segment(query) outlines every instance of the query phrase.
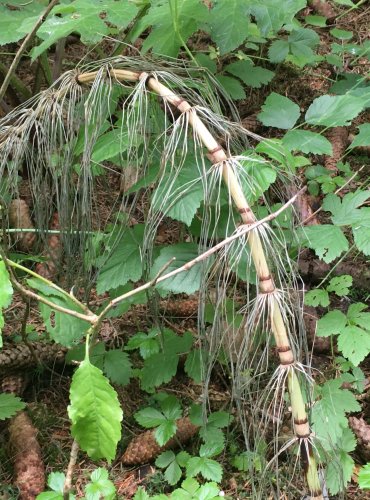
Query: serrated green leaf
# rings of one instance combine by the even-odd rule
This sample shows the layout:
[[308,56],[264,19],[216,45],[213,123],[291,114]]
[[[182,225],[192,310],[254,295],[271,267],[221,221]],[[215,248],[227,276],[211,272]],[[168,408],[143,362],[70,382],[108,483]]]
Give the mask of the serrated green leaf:
[[301,130],[289,130],[283,138],[283,144],[291,151],[301,151],[306,154],[312,153],[315,154],[319,154],[332,155],[332,146],[329,140],[320,134],[309,131]]
[[160,347],[158,337],[158,330],[154,329],[147,334],[142,332],[139,332],[129,339],[125,349],[130,350],[139,348],[141,357],[145,360],[154,354],[159,353]]
[[253,203],[260,198],[276,180],[277,176],[277,171],[264,161],[259,161],[252,156],[250,159],[243,159],[239,161],[244,168],[245,174],[242,178],[241,181],[244,193],[250,203]]
[[180,403],[176,397],[171,395],[169,395],[160,403],[161,409],[166,418],[170,420],[175,420],[181,417],[182,414],[181,407]]
[[104,134],[99,137],[94,146],[91,157],[92,161],[98,163],[110,159],[127,150],[129,143],[128,135],[127,131],[122,131],[119,129],[115,129]]
[[331,279],[327,288],[328,293],[329,292],[333,292],[337,295],[341,297],[346,295],[348,294],[353,282],[353,280],[352,276],[348,275],[340,275],[342,276],[335,277]]
[[210,12],[209,23],[211,36],[213,40],[219,48],[221,56],[233,50],[243,43],[249,32],[250,17],[249,14],[249,4],[243,0],[228,0],[228,2],[216,2]]
[[68,413],[72,423],[71,433],[83,450],[94,460],[102,458],[109,460],[114,458],[117,444],[121,436],[121,422],[123,414],[118,401],[117,395],[108,380],[98,368],[91,364],[89,360],[85,359],[78,368],[73,376],[70,391],[70,399],[71,403],[68,407]]
[[234,418],[230,413],[223,411],[217,411],[211,413],[208,418],[208,425],[211,425],[218,428],[222,428],[226,427],[231,424]]
[[326,475],[326,483],[329,490],[332,495],[335,495],[344,490],[343,489],[351,479],[355,463],[351,456],[344,452],[340,451],[341,452],[337,453],[335,459],[331,460],[328,464]]
[[[166,274],[177,269],[196,257],[198,254],[198,246],[193,243],[180,243],[163,248],[160,253],[159,257],[155,260],[149,278],[154,279],[163,267],[174,257],[176,260],[172,262],[166,270]],[[201,280],[201,264],[197,264],[188,271],[185,271],[169,279],[157,284],[156,288],[163,297],[170,292],[175,293],[185,293],[189,295],[196,292],[199,289]]]
[[313,249],[319,258],[328,264],[336,258],[340,256],[343,252],[348,250],[349,245],[347,240],[339,227],[327,224],[322,224],[303,228],[297,232],[301,238],[303,246]]
[[13,416],[19,411],[25,408],[25,403],[18,397],[12,394],[4,393],[0,393],[0,420],[4,420]]
[[176,456],[176,460],[180,467],[185,467],[188,461],[191,457],[191,456],[188,452],[184,451],[180,451]]
[[[58,40],[66,37],[72,33],[80,33],[83,44],[90,44],[99,42],[102,38],[111,32],[111,27],[106,23],[108,22],[120,29],[124,29],[134,18],[139,11],[133,2],[118,3],[114,0],[75,0],[72,4],[66,5],[61,4],[54,7],[48,18],[41,26],[37,32],[37,35],[43,42],[32,50],[32,56],[33,60],[37,57]],[[104,19],[100,14],[105,13]]]
[[112,254],[108,257],[99,274],[97,281],[97,293],[101,294],[108,290],[111,290],[124,285],[130,281],[134,282],[140,279],[142,273],[141,250],[141,245],[143,240],[144,230],[144,225],[138,224],[132,229],[127,229],[115,248]]
[[182,474],[181,468],[179,466],[176,462],[177,461],[173,461],[167,468],[164,475],[166,480],[170,485],[174,485],[178,483],[178,482],[181,478]]
[[156,440],[160,446],[164,446],[176,433],[177,427],[176,422],[172,420],[166,420],[157,427],[154,434]]
[[56,492],[63,493],[65,480],[65,474],[61,472],[54,472],[49,474],[47,483],[50,488],[51,489]]
[[149,494],[140,486],[135,494],[134,499],[135,500],[149,500],[150,498]]
[[189,459],[186,468],[186,472],[188,476],[192,477],[201,474],[205,479],[212,480],[216,482],[220,482],[222,478],[223,473],[222,466],[216,461],[212,459],[205,457],[193,457]]
[[346,325],[347,321],[346,315],[337,309],[329,312],[319,319],[317,323],[317,335],[323,337],[327,337],[333,335],[340,334],[344,329]]
[[175,461],[176,456],[175,455],[173,451],[165,451],[159,455],[155,462],[155,465],[160,468],[164,468],[168,466],[171,462]]
[[[366,217],[367,212],[358,209],[364,202],[370,198],[370,190],[357,190],[359,191],[348,193],[342,198],[334,194],[328,194],[325,198],[322,206],[324,210],[331,212],[333,224],[339,226],[362,223]],[[370,217],[370,212],[368,214]]]
[[22,27],[24,20],[32,19],[34,25],[38,17],[46,8],[47,3],[42,0],[36,0],[32,2],[25,2],[22,0],[13,0],[8,3],[5,2],[0,4],[0,45],[3,45],[16,42],[25,36],[29,31],[26,26]]
[[156,427],[162,424],[166,419],[162,412],[152,407],[148,407],[143,409],[136,412],[134,416],[136,421],[142,426],[146,428],[151,428]]
[[255,88],[259,88],[263,85],[269,83],[274,77],[275,73],[267,69],[263,68],[259,66],[254,66],[252,62],[247,60],[242,60],[231,63],[224,68],[227,72],[239,78],[248,86]]
[[1,332],[4,325],[4,319],[2,309],[8,307],[11,302],[13,293],[13,289],[10,280],[9,275],[6,269],[4,262],[0,260],[0,349],[3,345]]
[[370,463],[368,463],[362,467],[359,472],[358,479],[359,485],[361,489],[370,489]]
[[222,75],[216,75],[217,80],[231,98],[235,100],[244,99],[246,95],[242,85],[237,79],[230,77]]
[[267,98],[262,108],[262,112],[258,114],[258,118],[264,125],[284,129],[291,129],[297,121],[300,115],[300,110],[298,105],[286,97],[273,92]]
[[359,131],[359,132],[354,138],[349,147],[349,149],[351,149],[360,146],[370,146],[370,123],[367,123],[360,125],[357,127]]
[[326,95],[322,96],[315,99],[306,112],[305,119],[309,124],[329,127],[344,126],[350,125],[351,121],[364,109],[364,102],[362,98],[348,94],[337,96]]
[[370,254],[370,207],[366,207],[359,210],[359,221],[352,225],[352,230],[356,247],[368,257]]
[[205,352],[200,349],[193,349],[188,355],[185,364],[184,368],[189,377],[193,379],[196,384],[200,384],[203,380],[202,373],[203,375],[202,369],[205,358]]
[[113,500],[116,496],[116,491],[114,483],[108,479],[108,471],[103,468],[97,468],[92,472],[91,477],[91,482],[87,484],[85,488],[85,492],[86,500],[100,500],[102,497],[106,500]]
[[283,39],[279,39],[281,40],[276,40],[270,45],[269,49],[268,54],[270,61],[274,63],[278,63],[284,61],[288,55],[289,53],[290,45],[288,41]]
[[352,31],[344,30],[336,28],[334,28],[330,30],[330,34],[335,37],[341,40],[349,40],[353,37],[353,33]]
[[130,360],[128,354],[118,349],[107,351],[104,357],[104,371],[107,376],[111,381],[113,383],[119,384],[123,386],[129,383],[130,378],[132,374],[132,365]]
[[311,290],[305,293],[305,297],[304,300],[305,304],[314,307],[316,307],[320,305],[323,307],[327,307],[330,303],[329,296],[326,290],[320,289],[314,289],[316,290]]
[[211,500],[218,499],[220,496],[220,490],[215,482],[209,482],[207,483],[202,485],[197,492],[196,499],[199,500]]
[[[63,346],[70,347],[81,339],[90,327],[90,323],[81,319],[72,316],[68,314],[57,311],[42,303],[39,303],[39,308],[47,330],[53,340]],[[29,286],[37,290],[39,294],[54,303],[67,309],[81,313],[86,312],[81,308],[66,295],[52,287],[47,285],[38,279],[34,278],[29,278],[27,282]]]
[[314,26],[320,27],[324,27],[326,26],[327,18],[323,16],[317,15],[307,15],[309,16],[305,16],[305,22]]
[[370,353],[370,332],[358,327],[354,325],[349,325],[342,330],[338,338],[338,347],[346,358],[348,358],[356,367]]
[[297,12],[306,6],[305,0],[286,0],[284,3],[284,7],[282,10],[280,0],[254,0],[251,4],[251,13],[256,19],[258,28],[260,29],[262,36],[272,35],[272,33],[276,33],[286,24],[290,24]]

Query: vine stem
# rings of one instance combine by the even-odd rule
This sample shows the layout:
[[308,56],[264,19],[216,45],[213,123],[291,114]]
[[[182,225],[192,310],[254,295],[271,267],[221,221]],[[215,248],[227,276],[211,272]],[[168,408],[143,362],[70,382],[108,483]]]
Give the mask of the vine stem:
[[4,96],[6,92],[13,75],[18,67],[19,63],[24,52],[29,43],[39,28],[43,23],[48,15],[55,5],[59,3],[59,0],[51,0],[51,1],[43,13],[38,19],[32,29],[24,39],[15,56],[0,89],[0,102]]

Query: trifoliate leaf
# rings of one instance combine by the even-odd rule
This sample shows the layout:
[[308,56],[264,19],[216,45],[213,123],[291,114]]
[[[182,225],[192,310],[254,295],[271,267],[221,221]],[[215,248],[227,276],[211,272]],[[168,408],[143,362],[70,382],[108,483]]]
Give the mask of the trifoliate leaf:
[[283,138],[283,144],[291,151],[301,151],[306,154],[312,153],[313,154],[319,154],[332,155],[332,146],[329,140],[320,134],[309,131],[303,130],[291,130],[287,132]]
[[314,289],[316,290],[311,290],[305,293],[305,297],[304,300],[305,304],[310,306],[315,307],[319,306],[326,307],[330,304],[329,296],[327,291],[322,289]]
[[155,465],[160,468],[164,468],[167,467],[170,463],[174,461],[176,457],[174,452],[172,451],[165,451],[159,455],[155,462]]
[[364,106],[363,99],[346,93],[345,95],[335,96],[326,95],[316,98],[307,110],[305,117],[306,122],[313,125],[320,125],[328,127],[345,126],[350,125],[351,121],[363,110]]
[[340,256],[343,252],[348,250],[349,245],[347,240],[339,227],[327,224],[305,227],[298,231],[299,235],[300,235],[303,246],[313,249],[319,258],[328,264],[336,258]]
[[125,348],[127,350],[131,350],[139,348],[140,354],[144,360],[148,358],[154,354],[158,353],[160,349],[159,338],[159,333],[157,329],[152,329],[148,334],[141,332],[139,332],[130,338]]
[[97,293],[101,294],[108,290],[114,289],[124,285],[130,281],[134,282],[140,279],[142,273],[141,250],[141,245],[143,240],[144,230],[144,225],[138,224],[132,229],[127,229],[110,256],[108,257],[99,274],[97,281]]
[[228,76],[220,75],[216,75],[217,80],[231,98],[235,100],[244,99],[246,96],[244,89],[239,80]]
[[181,417],[182,414],[181,407],[180,403],[176,397],[171,395],[167,395],[164,400],[160,402],[161,409],[163,413],[168,420],[175,420]]
[[55,472],[49,474],[47,483],[50,488],[51,489],[56,492],[63,493],[64,489],[65,478],[65,474],[61,472]]
[[128,384],[132,373],[132,365],[130,360],[128,354],[118,349],[107,351],[104,357],[104,371],[107,376],[111,381],[112,383],[116,383],[123,386]]
[[116,393],[103,373],[86,358],[78,368],[73,376],[70,391],[70,399],[71,403],[67,410],[72,423],[72,434],[81,447],[92,459],[97,460],[101,458],[112,460],[115,456],[117,444],[121,436],[121,422],[123,415]]
[[239,78],[248,86],[255,88],[259,88],[263,85],[269,83],[274,77],[275,73],[267,69],[263,68],[259,66],[254,66],[252,62],[247,60],[242,60],[230,64],[225,67],[224,70]]
[[193,457],[189,459],[186,468],[186,472],[188,476],[192,477],[201,474],[205,479],[212,480],[216,482],[221,482],[223,472],[222,467],[218,462],[212,459],[205,457]]
[[222,428],[226,427],[231,424],[234,418],[230,413],[223,411],[217,411],[211,413],[208,418],[208,422],[207,422],[209,426],[213,426],[218,428]]
[[[89,328],[90,323],[81,319],[77,318],[65,313],[57,311],[42,303],[39,303],[39,308],[47,330],[53,340],[63,346],[70,347],[82,338]],[[31,278],[27,280],[29,286],[37,290],[39,294],[57,305],[73,311],[85,314],[85,311],[80,307],[65,294],[35,278]]]
[[284,129],[291,129],[297,121],[300,115],[300,110],[298,105],[286,97],[273,92],[267,98],[262,108],[262,112],[258,114],[258,118],[264,125]]
[[0,393],[0,420],[4,420],[13,416],[19,411],[25,408],[25,403],[18,397],[12,394],[4,393]]
[[212,7],[210,11],[210,20],[209,18],[211,36],[214,42],[219,46],[221,56],[233,50],[243,43],[249,32],[250,17],[249,14],[249,4],[243,0],[228,0],[228,2],[216,2]]
[[344,329],[346,325],[347,321],[346,315],[337,309],[329,312],[319,319],[317,323],[317,335],[323,337],[327,337],[333,335],[340,334]]
[[366,123],[358,126],[359,133],[354,138],[349,147],[349,149],[351,149],[360,146],[370,146],[370,123]]
[[368,463],[362,467],[359,472],[358,479],[359,485],[361,489],[366,489],[364,490],[370,489],[370,463]]
[[[166,274],[182,266],[198,256],[198,246],[193,243],[180,243],[163,248],[160,253],[159,257],[155,260],[149,278],[154,279],[162,268],[175,256],[175,260],[166,268]],[[161,293],[162,297],[170,292],[175,293],[185,293],[189,295],[196,292],[200,288],[201,274],[201,264],[197,264],[189,270],[181,272],[177,275],[156,285],[156,289]]]
[[341,297],[346,295],[349,293],[349,289],[351,288],[353,280],[352,276],[348,275],[340,275],[342,276],[335,277],[331,279],[328,286],[327,287],[327,291],[329,292],[333,292],[337,295]]

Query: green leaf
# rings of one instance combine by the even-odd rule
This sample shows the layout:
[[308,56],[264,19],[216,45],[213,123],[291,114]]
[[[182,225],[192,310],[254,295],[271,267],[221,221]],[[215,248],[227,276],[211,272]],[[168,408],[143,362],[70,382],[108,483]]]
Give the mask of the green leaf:
[[359,472],[358,479],[359,485],[361,489],[370,489],[370,463],[368,463],[362,467]]
[[232,51],[242,44],[249,32],[250,17],[249,14],[249,3],[242,0],[229,0],[226,2],[216,2],[210,12],[210,18],[209,20],[211,37],[220,49],[220,54],[222,55]]
[[306,0],[286,0],[284,3],[284,7],[282,10],[280,0],[254,0],[251,4],[251,14],[256,18],[257,24],[263,36],[271,35],[271,34],[276,33],[286,24],[290,24],[297,12],[306,7]]
[[104,134],[99,137],[94,146],[91,157],[92,161],[98,163],[110,159],[127,150],[129,143],[128,135],[127,131],[123,131],[119,129],[115,129]]
[[51,489],[56,492],[63,493],[65,481],[65,474],[61,472],[55,472],[49,474],[47,483],[50,488]]
[[324,137],[320,134],[309,131],[301,130],[289,130],[283,138],[283,144],[291,151],[301,151],[306,154],[312,153],[315,154],[319,154],[332,155],[332,146],[329,140]]
[[[39,308],[47,330],[53,340],[68,348],[81,339],[90,327],[90,323],[81,319],[77,318],[65,313],[57,311],[42,303],[39,303]],[[35,278],[31,278],[27,280],[29,286],[37,290],[39,294],[55,304],[76,312],[84,313],[86,312],[74,302],[65,294],[47,285],[40,280]]]
[[175,461],[176,456],[175,455],[173,451],[165,451],[159,455],[155,462],[155,465],[160,468],[164,468],[168,466],[171,462]]
[[222,75],[216,75],[217,80],[231,98],[235,100],[244,99],[246,95],[242,85],[237,79]]
[[263,193],[265,193],[272,184],[276,181],[277,175],[276,170],[264,162],[259,161],[252,156],[251,159],[243,159],[239,161],[243,166],[245,170],[245,174],[242,178],[241,181],[244,193],[251,204],[257,201]]
[[346,325],[347,321],[346,315],[337,309],[329,312],[319,319],[317,323],[317,335],[323,337],[327,337],[333,335],[340,334],[344,329]]
[[323,307],[327,307],[330,303],[329,296],[326,290],[320,289],[314,289],[316,290],[311,290],[307,292],[306,292],[304,301],[306,305],[316,307],[320,305]]
[[149,500],[150,498],[150,497],[146,491],[140,486],[137,491],[134,497],[134,500]]
[[[36,500],[63,500],[64,498],[63,494],[52,491],[46,491],[48,492],[43,492],[38,495],[37,494]],[[73,494],[72,496],[70,493],[70,497],[69,500],[71,500],[75,498]]]
[[341,5],[349,6],[350,7],[357,8],[357,5],[351,0],[334,0],[335,3]]
[[352,276],[348,275],[340,275],[342,276],[335,277],[330,280],[329,285],[327,288],[327,291],[337,293],[335,294],[341,297],[342,297],[348,294],[353,282],[353,280]]
[[370,190],[363,191],[359,190],[357,191],[346,194],[342,199],[337,195],[331,193],[326,196],[322,205],[323,209],[332,213],[332,220],[334,225],[341,226],[359,223],[361,224],[364,218],[363,215],[367,213],[357,209],[364,203],[364,202],[370,198]]
[[179,466],[176,462],[177,461],[173,461],[167,468],[164,475],[166,480],[170,485],[174,485],[178,483],[178,482],[181,478],[182,474],[181,468]]
[[[0,45],[3,45],[16,42],[25,36],[29,31],[26,27],[22,28],[23,20],[32,19],[35,25],[37,17],[45,10],[46,6],[45,2],[38,0],[31,2],[25,2],[22,0],[12,0],[8,3],[4,2],[0,4]],[[15,6],[15,9],[10,8]]]
[[349,248],[348,242],[339,227],[328,224],[322,224],[303,228],[297,232],[301,238],[303,246],[313,249],[319,258],[323,260],[327,263],[331,262]]
[[[37,36],[44,41],[32,50],[32,56],[33,60],[48,48],[60,39],[66,37],[72,33],[80,33],[83,44],[90,44],[99,42],[102,38],[110,33],[112,29],[107,22],[121,30],[127,27],[137,14],[138,10],[133,2],[117,2],[114,0],[76,0],[70,4],[60,4],[53,8],[51,13],[48,18],[41,26],[37,32]],[[27,28],[22,24],[21,29]],[[104,18],[100,15],[104,12]]]
[[18,397],[12,394],[4,393],[0,393],[0,420],[4,420],[13,416],[19,411],[25,408],[25,403]]
[[222,467],[218,462],[212,459],[205,457],[193,457],[189,459],[186,468],[186,472],[188,476],[192,477],[201,474],[205,479],[212,480],[216,482],[221,482],[223,472]]
[[323,16],[317,15],[307,15],[309,16],[305,16],[305,22],[308,24],[310,24],[317,27],[324,27],[326,26],[327,18]]
[[370,332],[358,327],[354,325],[349,325],[342,330],[338,338],[338,347],[346,358],[348,358],[356,367],[370,353]]
[[[154,279],[163,267],[175,256],[175,259],[166,270],[166,274],[182,266],[191,260],[198,256],[198,246],[193,243],[181,243],[169,246],[162,249],[159,256],[154,262],[150,275],[150,279]],[[202,268],[201,264],[195,264],[190,270],[182,272],[175,276],[156,285],[156,289],[161,293],[162,297],[170,292],[175,293],[185,293],[190,295],[198,291],[200,285]]]
[[167,419],[171,420],[175,420],[180,418],[182,414],[181,407],[180,403],[176,397],[171,395],[167,395],[167,396],[161,403],[161,408],[163,413]]
[[370,207],[361,208],[359,216],[359,221],[352,225],[352,230],[356,247],[368,257],[370,254]]
[[97,293],[101,294],[108,290],[111,290],[124,285],[129,281],[135,282],[141,278],[142,274],[141,249],[140,245],[142,244],[144,232],[144,225],[138,224],[132,229],[127,229],[115,248],[112,254],[108,257],[99,274],[97,281]]
[[164,446],[176,433],[177,427],[176,422],[172,420],[166,420],[158,426],[154,433],[156,441],[157,441],[160,446]]
[[110,350],[105,354],[104,359],[104,371],[107,376],[111,381],[111,382],[119,384],[123,386],[128,384],[132,373],[132,366],[128,354],[118,349]]
[[306,122],[313,125],[320,125],[328,127],[345,126],[350,125],[351,121],[364,109],[364,101],[360,98],[346,93],[345,95],[335,96],[326,95],[316,98],[307,110],[305,117]]
[[13,289],[9,277],[9,275],[6,269],[4,262],[0,260],[0,349],[3,344],[1,335],[2,329],[4,325],[4,318],[2,313],[2,309],[8,307],[11,302],[13,293]]
[[203,365],[202,360],[204,363],[206,353],[200,349],[193,349],[188,355],[185,364],[184,368],[189,377],[193,379],[196,384],[200,384],[203,379],[203,375],[202,371]]
[[270,61],[274,63],[278,63],[284,61],[288,55],[290,50],[290,45],[288,41],[283,39],[282,39],[274,41],[270,46],[269,49],[268,54]]
[[91,482],[86,485],[85,490],[86,500],[99,500],[103,498],[107,500],[113,500],[116,496],[116,489],[114,483],[108,479],[108,471],[103,468],[98,468],[92,472],[91,477]]
[[330,30],[330,34],[335,37],[341,40],[350,40],[353,36],[353,32],[336,28],[334,28]]
[[163,413],[156,409],[151,407],[150,407],[137,411],[134,416],[136,421],[142,426],[146,428],[151,428],[156,427],[160,425],[167,420]]
[[130,338],[125,348],[127,350],[131,350],[139,348],[141,357],[145,360],[154,354],[159,353],[160,347],[158,337],[159,333],[157,329],[152,329],[148,334],[139,332]]
[[300,115],[300,110],[298,105],[286,97],[273,92],[267,98],[262,108],[262,112],[258,114],[258,118],[264,125],[284,129],[291,129],[297,121]]
[[222,411],[217,411],[211,413],[208,418],[208,425],[211,425],[218,428],[223,428],[228,426],[232,422],[234,418],[230,413]]
[[343,451],[339,451],[333,460],[329,461],[326,473],[326,483],[329,490],[332,495],[336,495],[344,489],[342,488],[346,488],[347,484],[351,479],[355,463],[351,456]]
[[82,448],[92,459],[97,460],[103,458],[110,460],[114,458],[117,444],[121,436],[121,421],[123,416],[116,393],[103,373],[86,358],[78,368],[73,376],[70,391],[70,399],[71,403],[68,408],[68,413],[72,423],[72,434]]
[[269,83],[274,77],[275,73],[267,69],[263,68],[259,66],[254,66],[252,62],[247,60],[242,60],[230,64],[225,67],[224,70],[239,78],[248,86],[255,88],[259,88],[263,85]]
[[349,147],[349,149],[351,149],[360,146],[370,146],[370,123],[367,123],[360,125],[357,127],[359,131],[359,134],[355,136]]

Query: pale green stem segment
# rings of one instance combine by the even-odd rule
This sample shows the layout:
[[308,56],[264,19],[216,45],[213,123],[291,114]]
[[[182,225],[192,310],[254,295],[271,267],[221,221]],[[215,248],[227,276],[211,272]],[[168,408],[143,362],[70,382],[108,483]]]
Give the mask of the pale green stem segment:
[[[295,359],[284,322],[279,303],[274,295],[276,291],[273,279],[270,273],[262,243],[258,233],[255,229],[249,234],[248,243],[259,280],[260,293],[269,294],[271,298],[270,305],[271,326],[275,339],[282,368],[289,370],[288,377],[288,389],[290,397],[294,422],[294,427],[297,439],[306,446],[307,454],[306,479],[312,498],[323,500],[316,464],[313,456],[311,443],[309,443],[310,429],[307,415],[298,378],[295,369]],[[175,107],[182,113],[188,113],[189,121],[195,132],[208,150],[211,161],[222,169],[222,174],[231,196],[240,214],[244,224],[253,224],[256,219],[245,197],[240,184],[231,166],[225,151],[217,142],[206,126],[199,117],[195,109],[188,103],[160,82],[156,77],[145,72],[141,73],[125,70],[115,70],[110,70],[111,76],[118,80],[135,81],[145,79],[147,87]],[[93,81],[97,72],[79,74],[76,79],[81,84]]]

